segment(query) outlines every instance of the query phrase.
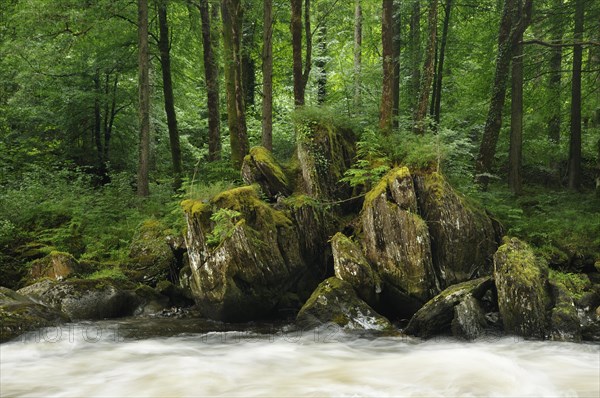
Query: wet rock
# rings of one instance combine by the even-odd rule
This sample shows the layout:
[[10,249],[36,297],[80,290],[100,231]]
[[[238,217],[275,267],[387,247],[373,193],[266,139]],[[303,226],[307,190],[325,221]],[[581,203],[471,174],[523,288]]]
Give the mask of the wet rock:
[[470,339],[475,338],[483,331],[484,326],[483,312],[479,302],[494,285],[490,277],[483,277],[477,279],[457,284],[449,287],[429,301],[415,313],[404,331],[409,334],[425,338],[447,333],[451,330],[458,336]]
[[535,256],[531,248],[525,243],[515,238],[505,238],[504,243],[498,250],[494,256],[494,278],[497,289],[499,310],[503,323],[506,332],[526,337],[544,338],[546,329],[546,310],[549,306],[550,300],[548,289],[548,270],[546,264]]
[[325,324],[334,323],[343,328],[349,330],[394,331],[393,327],[387,319],[376,312],[366,303],[359,298],[351,284],[335,277],[331,277],[322,282],[313,293],[297,315],[296,322],[300,328],[314,328]]
[[249,185],[256,184],[260,186],[262,192],[272,200],[279,196],[289,196],[291,192],[290,184],[281,166],[275,160],[270,152],[265,148],[260,146],[251,148],[248,155],[244,159],[241,170],[242,177],[245,183]]
[[71,254],[55,251],[53,251],[45,257],[32,261],[29,276],[31,282],[41,278],[50,278],[56,280],[62,280],[66,278],[82,272],[83,268],[75,258]]
[[[366,258],[375,268],[384,282],[383,291],[397,292],[396,296],[403,295],[422,304],[434,296],[439,290],[433,267],[428,227],[424,220],[418,215],[416,197],[410,173],[407,167],[392,169],[366,196],[360,218],[362,227],[362,243]],[[399,312],[406,311],[405,303],[392,303]]]
[[19,290],[19,294],[28,296],[34,300],[65,314],[72,320],[92,320],[128,316],[134,313],[139,304],[139,299],[121,283],[110,279],[99,279],[97,280],[71,280],[60,282],[44,280]]
[[0,343],[10,340],[17,337],[22,334],[39,328],[55,326],[68,321],[67,317],[60,312],[35,302],[29,298],[10,289],[0,286]]
[[377,305],[378,301],[378,296],[381,291],[381,283],[378,275],[372,268],[362,253],[360,248],[346,236],[341,233],[337,233],[333,237],[331,241],[334,263],[335,276],[339,279],[350,283],[356,291],[359,297],[371,305]]
[[552,295],[554,303],[550,316],[549,338],[552,340],[563,341],[581,341],[581,329],[579,316],[571,295],[565,286],[561,283],[557,281],[550,281]]
[[458,195],[439,173],[433,172],[420,175],[415,178],[415,183],[420,214],[427,223],[431,239],[431,246],[433,261],[442,288],[480,276],[492,275],[492,257],[497,248],[500,237],[501,227],[481,209],[471,204],[464,198]]

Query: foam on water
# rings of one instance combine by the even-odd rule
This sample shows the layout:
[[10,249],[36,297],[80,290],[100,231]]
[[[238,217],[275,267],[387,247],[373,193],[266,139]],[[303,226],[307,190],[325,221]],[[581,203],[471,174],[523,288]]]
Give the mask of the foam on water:
[[306,332],[301,335],[280,333],[266,335],[238,332],[195,334],[138,340],[124,339],[116,333],[94,334],[77,324],[59,335],[53,332],[52,338],[25,338],[0,346],[0,396],[84,397],[115,396],[460,396],[545,396],[600,396],[600,349],[599,345],[525,341],[512,337],[469,343],[445,340],[423,342],[405,338],[354,338],[337,331]]

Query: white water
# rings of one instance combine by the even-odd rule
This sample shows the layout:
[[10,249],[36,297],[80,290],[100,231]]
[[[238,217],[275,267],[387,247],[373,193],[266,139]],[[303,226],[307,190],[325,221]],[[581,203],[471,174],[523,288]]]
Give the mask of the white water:
[[260,335],[244,332],[194,334],[138,340],[126,339],[108,328],[77,325],[48,331],[37,338],[24,338],[0,346],[0,396],[83,397],[152,396],[156,397],[213,396],[500,396],[549,396],[600,396],[600,345],[525,341],[512,337],[468,343],[446,340],[423,342],[406,338],[354,338],[331,329],[319,332],[306,332],[301,336],[279,332],[269,335]]

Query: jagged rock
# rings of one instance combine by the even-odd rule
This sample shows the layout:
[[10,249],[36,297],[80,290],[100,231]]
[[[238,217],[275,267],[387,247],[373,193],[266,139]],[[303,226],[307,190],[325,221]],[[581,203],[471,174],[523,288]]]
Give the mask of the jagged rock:
[[35,302],[29,298],[10,289],[0,286],[0,343],[10,340],[26,332],[39,328],[55,326],[68,321],[67,317],[60,312]]
[[[477,279],[457,284],[447,288],[428,302],[416,312],[405,329],[406,333],[426,338],[439,334],[447,333],[455,323],[453,330],[459,337],[476,338],[484,326],[480,324],[482,311],[478,301],[482,299],[487,291],[494,287],[490,277],[483,277]],[[456,309],[458,305],[462,306]]]
[[544,338],[546,329],[546,310],[550,302],[548,290],[548,270],[546,264],[535,256],[531,248],[525,243],[515,238],[505,238],[504,243],[498,250],[494,256],[494,278],[498,293],[498,304],[505,331],[526,337]]
[[378,301],[378,294],[381,293],[381,283],[378,275],[372,268],[362,253],[360,248],[346,236],[341,233],[337,233],[332,238],[331,243],[334,261],[334,268],[335,276],[339,279],[350,283],[356,291],[359,297],[371,305],[376,305]]
[[291,192],[290,185],[287,178],[280,165],[278,165],[270,152],[262,146],[250,148],[249,154],[245,156],[241,170],[242,177],[245,183],[249,185],[255,184],[259,185],[263,193],[271,199],[274,199],[279,196],[289,196]]
[[485,211],[467,202],[465,198],[458,195],[439,173],[432,172],[416,176],[415,181],[415,187],[417,191],[418,205],[420,214],[427,223],[431,239],[431,246],[433,261],[442,288],[480,276],[492,275],[492,257],[498,246],[500,227],[498,223],[490,218]]
[[177,283],[179,272],[176,259],[170,245],[173,240],[169,238],[170,232],[159,220],[151,219],[143,222],[133,238],[130,248],[129,259],[123,267],[126,275],[133,280],[149,285],[154,286],[161,280],[169,280]]
[[47,279],[21,289],[17,292],[65,314],[72,320],[89,320],[120,317],[132,315],[138,307],[140,303],[139,299],[119,282],[109,279],[87,280],[72,280],[57,282]]
[[[307,268],[300,254],[298,233],[291,220],[282,212],[275,209],[259,199],[256,188],[252,186],[245,186],[224,192],[211,199],[211,205],[188,201],[183,204],[188,224],[186,239],[193,282],[190,284],[196,301],[203,313],[210,318],[229,321],[245,321],[267,316],[273,311],[283,295],[293,288],[306,272]],[[234,211],[236,215],[222,225],[212,225],[205,219],[211,211],[211,207]],[[221,238],[211,247],[206,237],[218,228],[222,233]]]
[[62,280],[68,277],[81,272],[83,267],[81,267],[77,260],[70,254],[56,251],[53,251],[45,257],[32,261],[29,275],[31,282],[41,278],[50,278],[56,280]]
[[433,267],[428,227],[424,220],[418,215],[416,197],[410,172],[406,167],[392,169],[366,196],[361,215],[363,249],[366,257],[379,273],[384,283],[383,290],[385,295],[391,294],[388,300],[403,315],[410,316],[425,302],[434,296],[439,290]]
[[580,322],[576,308],[572,298],[567,289],[563,284],[557,281],[551,281],[550,283],[554,305],[551,312],[550,317],[549,337],[551,340],[564,341],[581,341],[581,329]]
[[351,284],[335,277],[331,277],[322,282],[313,293],[297,315],[296,322],[300,328],[314,328],[325,324],[334,323],[343,328],[349,330],[394,331],[393,327],[387,319],[376,312],[366,303],[359,298]]
[[304,191],[311,197],[322,200],[345,199],[349,197],[351,190],[347,184],[340,182],[345,172],[354,161],[356,136],[351,129],[334,124],[334,121],[311,120],[309,121],[299,121],[296,127],[298,131],[297,140],[297,156],[299,161]]

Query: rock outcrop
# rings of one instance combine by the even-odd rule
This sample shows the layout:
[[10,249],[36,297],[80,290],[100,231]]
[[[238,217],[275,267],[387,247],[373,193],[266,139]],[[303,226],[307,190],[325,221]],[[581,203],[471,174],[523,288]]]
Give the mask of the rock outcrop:
[[280,196],[284,197],[290,195],[292,191],[287,177],[282,168],[275,160],[270,152],[265,148],[260,146],[251,148],[249,153],[244,159],[241,170],[242,178],[247,185],[258,184],[261,190],[269,199],[273,200]]
[[71,254],[55,251],[53,251],[45,257],[33,261],[31,265],[29,278],[30,277],[31,282],[41,278],[50,278],[56,280],[62,280],[81,272],[83,268],[75,258]]
[[390,332],[394,329],[388,320],[376,312],[366,303],[358,297],[352,285],[335,277],[331,277],[322,282],[307,301],[297,315],[296,324],[302,328],[313,328],[331,323],[336,324],[346,330],[361,330],[381,332],[386,331]]

